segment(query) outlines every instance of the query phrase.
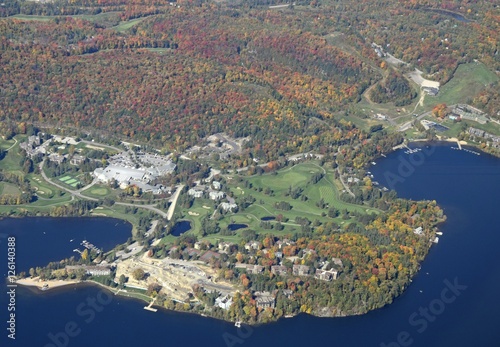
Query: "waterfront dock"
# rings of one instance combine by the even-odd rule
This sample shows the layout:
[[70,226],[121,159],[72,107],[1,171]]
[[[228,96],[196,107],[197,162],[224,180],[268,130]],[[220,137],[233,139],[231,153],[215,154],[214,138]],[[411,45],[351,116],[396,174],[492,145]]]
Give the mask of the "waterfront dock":
[[156,298],[152,300],[149,305],[144,307],[144,309],[152,312],[157,312],[157,309],[152,307],[152,306],[154,303],[156,299]]

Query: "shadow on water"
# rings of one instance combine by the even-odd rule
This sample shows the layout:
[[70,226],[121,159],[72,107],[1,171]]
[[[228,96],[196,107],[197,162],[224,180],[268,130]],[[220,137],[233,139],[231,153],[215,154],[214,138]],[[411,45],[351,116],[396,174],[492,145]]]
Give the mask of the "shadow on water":
[[188,221],[180,221],[176,223],[172,229],[171,234],[172,235],[177,237],[190,230],[191,228],[191,223]]
[[234,231],[241,229],[248,228],[248,225],[246,224],[229,224],[228,227],[229,230]]

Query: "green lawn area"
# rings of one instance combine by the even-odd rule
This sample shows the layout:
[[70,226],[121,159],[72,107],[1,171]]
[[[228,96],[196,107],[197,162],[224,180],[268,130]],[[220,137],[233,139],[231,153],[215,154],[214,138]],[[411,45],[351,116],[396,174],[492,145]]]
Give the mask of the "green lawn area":
[[83,195],[96,198],[101,198],[112,195],[114,196],[115,195],[112,189],[106,186],[102,185],[95,185],[90,188],[82,192]]
[[467,99],[473,97],[487,85],[492,83],[498,80],[498,77],[483,64],[473,62],[475,63],[464,64],[460,65],[451,80],[440,88],[439,94],[435,97],[428,97],[427,95],[423,104],[429,109],[440,103],[445,103],[448,105],[459,103],[467,103]]
[[[323,168],[314,162],[306,162],[282,170],[277,174],[267,174],[243,178],[244,181],[236,182],[235,178],[229,181],[227,188],[232,193],[234,198],[251,195],[257,200],[245,210],[240,210],[236,213],[230,213],[218,222],[221,230],[225,230],[231,223],[246,224],[251,229],[261,233],[271,233],[275,235],[289,235],[302,229],[295,221],[296,217],[308,218],[311,222],[317,219],[322,222],[334,221],[339,224],[351,223],[351,220],[343,220],[339,217],[333,219],[321,214],[328,212],[328,208],[321,209],[315,205],[322,197],[325,202],[339,210],[345,209],[353,211],[372,213],[378,213],[378,210],[363,206],[345,203],[339,199],[339,191],[334,180],[333,171],[327,172],[325,177],[315,184],[308,182],[314,173],[323,173]],[[178,217],[191,222],[193,228],[187,232],[199,236],[201,220],[205,215],[213,213],[213,201],[206,199],[195,199],[193,206],[188,209],[178,207],[175,213]],[[261,218],[271,216],[275,217],[280,214],[289,220],[283,223],[284,229],[280,231],[273,229],[262,229],[261,224]],[[237,242],[241,241],[241,232],[246,229],[239,229],[234,236],[226,236],[219,234],[208,235],[201,239],[212,242],[222,240]],[[283,196],[290,186],[294,188],[303,188],[303,195],[309,197],[307,201]],[[292,209],[288,211],[282,211],[275,208],[275,202],[286,201],[292,205]],[[166,243],[172,243],[176,238],[170,235],[162,240]],[[274,194],[264,194],[266,188],[272,189]],[[252,188],[245,188],[245,181],[251,183]],[[271,219],[270,224],[278,223]]]
[[15,142],[13,139],[9,140],[3,140],[0,136],[0,149],[4,149],[5,150],[12,146]]
[[8,18],[13,18],[21,20],[25,20],[44,21],[49,21],[55,18],[55,16],[42,16],[30,15],[19,14],[15,15]]
[[30,15],[18,14],[7,18],[13,18],[21,20],[36,21],[48,21],[52,20],[56,18],[62,18],[69,17],[78,18],[86,20],[108,26],[112,23],[116,23],[119,19],[119,12],[104,12],[94,15],[83,15],[61,16],[44,16]]
[[129,29],[140,22],[144,20],[147,17],[140,17],[142,18],[138,18],[127,21],[120,22],[119,24],[111,28],[119,32],[123,32]]
[[0,195],[18,195],[22,192],[19,189],[19,188],[12,184],[5,182],[0,182]]
[[16,137],[18,142],[15,146],[11,148],[0,162],[0,169],[6,171],[16,173],[22,176],[22,168],[20,164],[21,156],[17,154],[19,147],[19,142],[24,141],[24,137]]

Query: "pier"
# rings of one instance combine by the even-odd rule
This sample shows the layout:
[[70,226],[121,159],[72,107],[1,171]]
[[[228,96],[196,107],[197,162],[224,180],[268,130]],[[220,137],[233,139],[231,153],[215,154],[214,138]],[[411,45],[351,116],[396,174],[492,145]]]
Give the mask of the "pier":
[[94,245],[93,244],[88,242],[87,240],[83,240],[80,244],[91,251],[94,250],[97,254],[101,253],[100,249],[99,249]]
[[405,154],[411,154],[416,153],[422,150],[419,148],[412,149],[410,148],[405,144],[402,146],[408,150],[404,151]]
[[152,306],[154,303],[156,299],[156,298],[152,300],[149,305],[144,307],[144,309],[152,312],[157,312],[157,309],[156,308],[152,308]]

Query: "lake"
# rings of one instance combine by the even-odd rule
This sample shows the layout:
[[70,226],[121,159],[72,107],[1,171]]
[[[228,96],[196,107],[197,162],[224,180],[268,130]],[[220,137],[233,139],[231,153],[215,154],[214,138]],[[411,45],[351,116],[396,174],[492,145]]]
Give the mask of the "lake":
[[[500,192],[500,160],[485,154],[477,155],[451,149],[450,145],[437,144],[426,147],[412,156],[400,151],[389,154],[370,169],[379,183],[396,189],[402,197],[417,199],[435,199],[444,209],[449,220],[439,228],[443,233],[438,244],[434,245],[408,290],[392,304],[362,316],[339,318],[320,318],[304,315],[258,327],[237,329],[231,324],[209,318],[163,310],[153,313],[143,309],[144,303],[106,294],[98,287],[82,286],[50,290],[42,294],[34,294],[26,288],[17,288],[17,340],[8,346],[139,346],[154,344],[165,346],[245,346],[274,347],[278,345],[289,346],[388,346],[437,346],[442,347],[473,346],[498,346],[500,331],[497,327],[500,302],[497,297],[500,280],[498,253],[500,234],[496,225],[498,218],[497,197]],[[7,231],[17,236],[19,241],[18,252],[31,243],[29,231],[21,228]],[[7,295],[0,295],[0,316],[6,322]],[[6,258],[5,241],[0,246],[0,267],[5,268]],[[58,250],[41,242],[31,249],[49,248],[59,257]],[[4,327],[0,341],[5,341],[7,333]],[[63,240],[69,239],[64,230],[60,230]],[[111,238],[114,232],[101,229]],[[37,227],[42,227],[46,220],[40,219]],[[72,337],[64,332],[69,326]],[[30,256],[31,261],[36,259],[37,253]],[[23,219],[12,221],[22,225]],[[98,242],[87,235],[88,241]],[[77,223],[85,224],[86,218]],[[18,258],[19,264],[26,261]]]

